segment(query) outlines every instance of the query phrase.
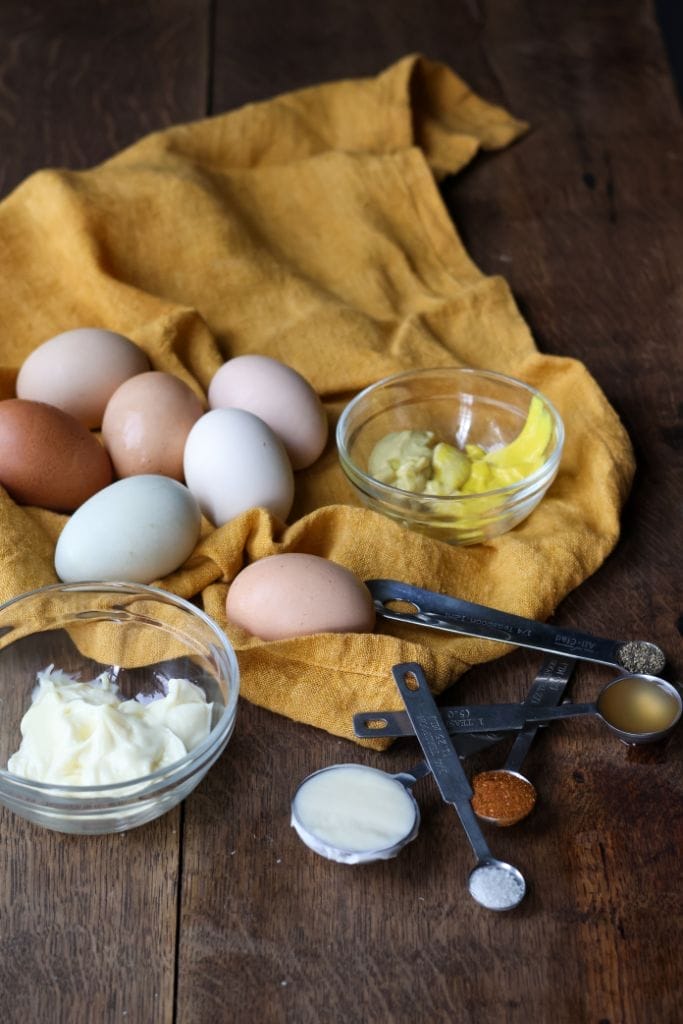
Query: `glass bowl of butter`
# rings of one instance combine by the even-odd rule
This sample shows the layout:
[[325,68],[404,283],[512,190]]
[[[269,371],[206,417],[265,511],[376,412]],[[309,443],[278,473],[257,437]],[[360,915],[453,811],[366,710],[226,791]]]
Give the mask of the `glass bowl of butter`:
[[564,428],[560,416],[548,398],[523,381],[491,371],[449,367],[409,371],[388,377],[362,390],[345,408],[337,424],[336,440],[341,467],[364,505],[412,529],[455,545],[479,544],[509,531],[527,517],[540,502],[557,473],[564,441]]
[[194,789],[225,748],[233,732],[239,689],[239,669],[234,651],[220,627],[190,602],[158,589],[133,583],[95,583],[55,584],[21,595],[0,607],[0,802],[22,817],[56,831],[80,834],[98,834],[124,831],[153,820],[174,807]]

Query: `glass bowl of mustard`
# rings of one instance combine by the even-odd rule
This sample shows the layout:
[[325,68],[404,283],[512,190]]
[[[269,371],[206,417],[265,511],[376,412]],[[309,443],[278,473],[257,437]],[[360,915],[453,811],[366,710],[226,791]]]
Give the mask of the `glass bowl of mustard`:
[[526,518],[540,502],[557,474],[565,438],[561,417],[549,399],[533,387],[517,379],[493,371],[448,367],[410,371],[388,377],[362,390],[344,409],[337,425],[336,440],[341,466],[362,504],[408,527],[451,544],[466,545],[484,542],[511,530]]
[[221,628],[192,603],[159,589],[136,584],[95,582],[51,585],[17,597],[0,606],[0,802],[21,817],[53,830],[81,835],[122,832],[158,818],[187,797],[226,748],[234,729],[239,689],[239,669],[235,653]]

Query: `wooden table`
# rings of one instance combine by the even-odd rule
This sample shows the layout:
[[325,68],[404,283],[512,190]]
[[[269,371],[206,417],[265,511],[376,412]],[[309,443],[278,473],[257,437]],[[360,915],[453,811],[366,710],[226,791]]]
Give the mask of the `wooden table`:
[[[135,832],[86,840],[44,832],[4,812],[0,817],[0,1021],[33,1024],[276,1022],[407,1022],[665,1024],[681,1021],[682,729],[664,744],[633,752],[608,735],[597,721],[568,722],[542,734],[526,764],[540,791],[540,806],[524,825],[488,833],[499,855],[523,866],[533,885],[521,909],[505,916],[480,910],[464,893],[471,854],[453,811],[442,804],[430,779],[421,784],[422,834],[396,861],[354,869],[331,864],[304,849],[289,826],[289,800],[296,785],[308,772],[340,760],[371,760],[353,745],[243,703],[231,748],[182,808]],[[671,680],[683,666],[680,643],[680,381],[683,314],[683,125],[662,43],[650,4],[636,0],[552,3],[542,0],[392,2],[229,0],[4,0],[0,7],[0,189],[4,193],[38,166],[92,164],[150,130],[321,80],[376,72],[404,53],[418,50],[449,63],[479,92],[532,122],[534,131],[519,146],[476,163],[443,187],[445,197],[472,256],[483,270],[506,275],[542,349],[584,359],[622,417],[637,449],[639,468],[618,548],[599,572],[562,603],[557,620],[611,637],[652,637],[669,653]],[[519,652],[463,678],[456,695],[468,699],[522,698],[539,659]],[[577,700],[593,697],[606,672],[584,667],[573,690]],[[401,740],[386,758],[390,768],[406,768],[415,758],[415,744]]]

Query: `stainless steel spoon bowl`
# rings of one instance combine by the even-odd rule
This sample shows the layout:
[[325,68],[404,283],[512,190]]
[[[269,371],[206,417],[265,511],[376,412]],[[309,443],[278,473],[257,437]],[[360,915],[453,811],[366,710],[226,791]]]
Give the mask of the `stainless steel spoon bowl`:
[[[560,656],[607,665],[632,673],[659,674],[666,663],[665,655],[657,645],[645,640],[614,641],[583,632],[536,621],[390,579],[375,579],[365,582],[373,597],[377,616],[388,620],[535,649]],[[416,610],[409,612],[395,607],[395,603],[406,603]]]
[[526,892],[526,881],[516,867],[493,857],[470,804],[472,792],[463,767],[449,736],[420,665],[416,663],[404,663],[394,666],[392,673],[405,704],[408,716],[445,802],[453,803],[477,860],[476,864],[468,879],[468,887],[471,897],[489,910],[509,910],[520,904]]
[[[529,707],[524,703],[507,703],[484,705],[451,706],[440,708],[440,715],[449,734],[453,735],[463,733],[474,735],[486,731],[517,731],[525,729],[529,723],[543,724],[575,717],[596,716],[616,735],[628,745],[655,742],[667,736],[680,720],[683,709],[683,701],[679,692],[671,683],[654,676],[631,673],[616,678],[605,685],[593,703],[566,703],[558,707]],[[372,711],[354,715],[354,731],[357,736],[365,738],[379,738],[409,735],[415,731],[406,712]],[[626,706],[627,685],[632,682],[638,683],[645,699],[666,702],[666,716],[656,728],[644,710],[639,723],[636,716],[629,727],[623,710]]]

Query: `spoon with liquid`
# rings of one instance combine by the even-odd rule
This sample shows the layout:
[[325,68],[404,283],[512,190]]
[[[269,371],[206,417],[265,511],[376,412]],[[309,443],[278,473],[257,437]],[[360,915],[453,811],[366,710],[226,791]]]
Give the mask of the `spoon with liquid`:
[[[681,695],[673,685],[657,677],[643,674],[631,674],[616,678],[603,687],[594,703],[563,704],[559,707],[531,708],[524,704],[498,704],[474,706],[452,706],[441,709],[442,720],[449,733],[477,733],[490,730],[501,731],[523,730],[527,724],[540,724],[570,718],[591,715],[599,717],[608,728],[628,744],[654,742],[664,737],[679,721],[683,707]],[[357,736],[367,738],[408,735],[414,731],[409,716],[402,712],[385,712],[379,711],[354,715],[354,731]]]
[[493,910],[503,910],[515,908],[523,900],[526,890],[525,878],[517,868],[494,857],[490,850],[471,806],[472,789],[420,665],[416,663],[403,663],[393,667],[392,673],[405,705],[407,714],[444,801],[455,807],[477,861],[468,878],[468,888],[471,896],[484,907]]
[[[388,620],[517,645],[557,655],[606,665],[631,673],[659,674],[666,662],[665,656],[657,645],[645,640],[616,641],[594,636],[588,633],[539,622],[391,579],[376,579],[365,582],[373,597],[377,616]],[[398,601],[412,606],[416,611],[408,612],[393,607]]]

